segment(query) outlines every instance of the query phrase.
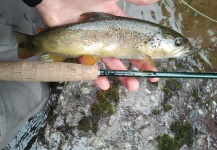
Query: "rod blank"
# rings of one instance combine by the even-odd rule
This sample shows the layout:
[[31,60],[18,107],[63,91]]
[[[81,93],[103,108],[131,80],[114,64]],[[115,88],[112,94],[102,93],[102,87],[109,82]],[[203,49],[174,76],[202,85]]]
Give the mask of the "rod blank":
[[213,79],[217,79],[217,73],[206,73],[188,72],[160,72],[146,71],[124,70],[100,70],[99,75],[100,76],[107,76],[124,77],[136,77],[153,78],[198,78]]

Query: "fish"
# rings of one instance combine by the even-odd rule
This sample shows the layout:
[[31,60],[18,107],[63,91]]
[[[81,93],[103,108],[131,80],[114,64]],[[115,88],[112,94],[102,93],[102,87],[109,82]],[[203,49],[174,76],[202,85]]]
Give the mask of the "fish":
[[184,56],[190,51],[191,45],[188,39],[181,34],[169,28],[144,20],[126,17],[118,16],[100,12],[89,12],[81,15],[77,22],[56,27],[46,29],[35,35],[29,35],[21,33],[15,33],[18,40],[18,55],[21,60],[41,53],[47,53],[43,59],[53,59],[59,61],[69,58],[77,58],[81,57],[84,64],[92,65],[97,62],[101,58],[106,57],[110,57],[122,59],[136,59],[140,60],[145,59],[154,67],[154,63],[153,59],[171,58]]

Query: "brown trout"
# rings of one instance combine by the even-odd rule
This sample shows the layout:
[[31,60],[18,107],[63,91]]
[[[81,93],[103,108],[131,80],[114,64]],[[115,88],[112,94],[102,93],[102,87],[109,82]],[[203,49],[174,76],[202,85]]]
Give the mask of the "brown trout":
[[110,14],[93,12],[82,14],[77,22],[70,24],[47,29],[35,35],[22,35],[21,41],[18,41],[18,53],[19,57],[24,59],[42,52],[57,55],[66,58],[75,58],[83,56],[85,58],[90,59],[95,58],[93,62],[84,62],[87,64],[94,64],[99,58],[106,57],[111,57],[125,59],[145,59],[151,63],[153,63],[152,59],[170,58],[182,56],[188,52],[191,46],[189,41],[182,35],[168,28],[143,20],[111,15]]

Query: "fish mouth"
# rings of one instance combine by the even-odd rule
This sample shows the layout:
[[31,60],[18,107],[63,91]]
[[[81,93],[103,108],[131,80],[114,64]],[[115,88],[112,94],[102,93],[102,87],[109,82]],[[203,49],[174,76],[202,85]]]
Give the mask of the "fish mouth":
[[187,56],[188,53],[190,53],[190,49],[192,48],[186,48],[182,49],[184,48],[180,48],[176,50],[171,54],[175,57],[180,57]]

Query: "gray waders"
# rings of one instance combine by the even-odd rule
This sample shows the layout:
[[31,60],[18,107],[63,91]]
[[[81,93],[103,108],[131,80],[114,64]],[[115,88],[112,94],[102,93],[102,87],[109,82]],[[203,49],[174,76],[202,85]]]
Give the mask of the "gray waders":
[[[25,124],[28,119],[36,114],[42,109],[43,109],[47,102],[49,97],[49,91],[48,87],[46,83],[34,82],[30,82],[26,83],[22,82],[10,82],[0,81],[0,149],[4,148],[14,137],[21,127]],[[0,61],[13,60],[11,61],[18,60],[17,53],[17,43],[13,31],[17,31],[26,33],[31,34],[35,34],[35,29],[38,27],[44,27],[41,19],[35,8],[31,8],[26,5],[20,0],[1,0],[0,5]],[[39,58],[37,56],[32,58],[28,60],[36,60]]]

